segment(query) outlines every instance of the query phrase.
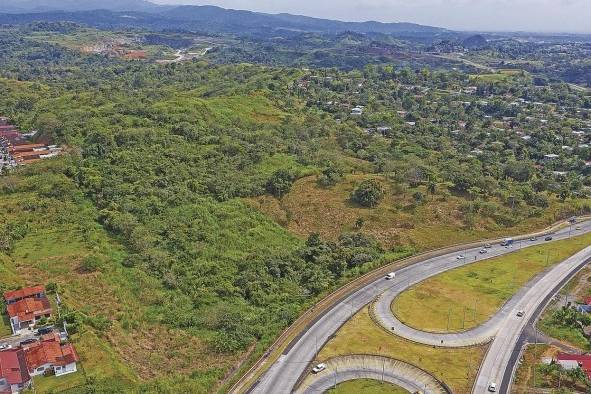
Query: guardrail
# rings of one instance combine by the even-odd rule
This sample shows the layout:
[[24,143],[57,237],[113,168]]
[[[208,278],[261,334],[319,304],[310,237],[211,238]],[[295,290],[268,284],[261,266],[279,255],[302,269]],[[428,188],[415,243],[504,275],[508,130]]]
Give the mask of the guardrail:
[[[458,244],[433,250],[392,262],[359,277],[326,296],[305,312],[280,335],[258,361],[230,388],[229,393],[236,394],[244,392],[256,382],[256,378],[264,372],[268,361],[273,361],[280,356],[277,352],[288,347],[294,339],[298,338],[301,333],[306,331],[308,327],[339,303],[343,299],[393,270],[401,269],[428,259],[443,255],[481,246],[491,243],[501,242],[505,237],[489,240],[482,240],[464,244]],[[546,236],[569,224],[564,219],[541,231],[513,237],[514,240],[525,240],[533,236]],[[579,217],[579,221],[591,220],[591,216]]]

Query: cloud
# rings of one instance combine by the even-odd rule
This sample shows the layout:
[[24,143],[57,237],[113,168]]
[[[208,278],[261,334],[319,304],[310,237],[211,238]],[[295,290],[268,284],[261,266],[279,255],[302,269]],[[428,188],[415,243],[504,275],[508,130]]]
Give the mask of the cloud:
[[462,30],[503,31],[586,32],[591,34],[591,0],[153,0],[160,3],[175,4],[206,4],[217,5],[228,8],[243,9],[274,13],[283,12],[328,18],[354,21],[375,20],[386,22],[407,21]]

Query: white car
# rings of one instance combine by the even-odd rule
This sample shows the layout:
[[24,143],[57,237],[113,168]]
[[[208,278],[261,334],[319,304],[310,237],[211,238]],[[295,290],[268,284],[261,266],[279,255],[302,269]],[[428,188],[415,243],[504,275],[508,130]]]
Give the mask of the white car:
[[386,280],[390,280],[394,278],[396,276],[395,272],[390,272],[392,273],[388,273],[385,277]]
[[465,259],[465,256],[461,254],[457,256],[457,260],[461,260]]
[[491,392],[495,392],[497,391],[497,387],[496,383],[493,382],[492,384],[491,382],[488,388],[488,391]]
[[522,317],[524,316],[524,312],[523,310],[519,310],[516,315],[518,316],[516,317]]
[[312,369],[313,374],[314,373],[319,373],[323,371],[327,368],[327,365],[325,363],[321,363],[317,365]]
[[488,250],[486,249],[482,249],[478,252],[481,254],[487,254],[488,252]]
[[1,345],[0,343],[0,351],[4,350],[8,350],[12,348],[12,346],[11,345],[6,343],[2,343]]

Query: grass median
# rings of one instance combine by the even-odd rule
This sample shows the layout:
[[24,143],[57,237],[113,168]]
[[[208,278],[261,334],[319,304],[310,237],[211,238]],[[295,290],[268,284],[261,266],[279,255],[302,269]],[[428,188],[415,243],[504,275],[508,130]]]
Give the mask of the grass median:
[[480,364],[485,354],[486,347],[454,348],[440,348],[414,343],[386,332],[370,318],[368,307],[365,307],[343,326],[336,334],[321,350],[318,356],[319,362],[333,357],[354,354],[364,354],[379,355],[394,358],[420,367],[448,385],[454,393],[469,393],[471,389]]
[[396,385],[369,379],[359,379],[350,381],[344,382],[327,391],[327,394],[349,394],[353,393],[364,394],[408,394],[408,391]]
[[[418,329],[437,332],[455,332],[469,329],[480,325],[492,317],[517,291],[537,274],[575,254],[591,244],[591,233],[567,239],[529,247],[506,255],[478,262],[452,270],[428,279],[410,288],[394,300],[392,307],[394,314],[407,325]],[[515,248],[519,247],[516,243]]]

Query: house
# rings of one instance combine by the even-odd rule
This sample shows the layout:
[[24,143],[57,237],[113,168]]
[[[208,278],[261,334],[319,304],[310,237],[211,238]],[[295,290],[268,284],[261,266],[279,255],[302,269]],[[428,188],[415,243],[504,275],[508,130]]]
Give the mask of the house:
[[4,296],[6,303],[6,309],[9,317],[12,330],[15,335],[24,329],[30,328],[43,318],[47,318],[51,317],[52,311],[49,300],[45,294],[45,288],[42,286],[35,286],[5,293]]
[[27,298],[41,298],[46,297],[45,289],[44,286],[38,285],[36,286],[30,287],[17,290],[11,291],[4,293],[4,298],[7,305],[12,304]]
[[576,306],[576,310],[581,313],[591,313],[591,305],[582,305],[580,304]]
[[23,349],[13,349],[0,351],[0,393],[13,394],[18,393],[30,386],[31,380],[26,363],[26,360]]
[[42,337],[40,341],[23,346],[28,371],[31,376],[36,376],[44,373],[49,370],[53,370],[56,376],[61,376],[78,371],[76,363],[79,361],[79,357],[75,349],[72,344],[61,344],[59,334],[55,333],[51,333]]
[[361,116],[363,113],[363,108],[359,107],[356,107],[351,110],[351,115],[354,116]]
[[591,378],[591,355],[576,355],[564,353],[558,353],[556,357],[556,363],[566,370],[580,368],[586,373],[589,378]]
[[558,154],[545,154],[544,156],[544,160],[549,161],[556,159],[560,157]]

